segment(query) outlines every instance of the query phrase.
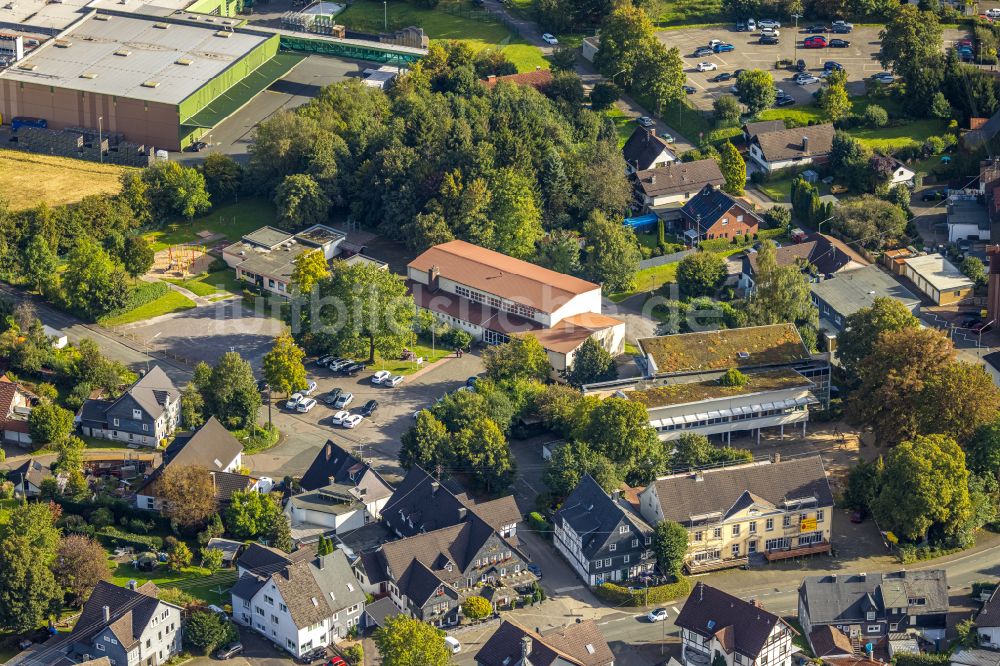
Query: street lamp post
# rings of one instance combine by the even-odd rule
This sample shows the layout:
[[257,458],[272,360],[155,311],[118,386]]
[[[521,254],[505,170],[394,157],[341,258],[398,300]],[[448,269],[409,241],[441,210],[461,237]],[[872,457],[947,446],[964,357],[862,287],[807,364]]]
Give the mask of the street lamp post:
[[99,116],[98,120],[99,126],[99,141],[98,146],[99,152],[99,156],[100,163],[103,163],[102,132],[102,128],[103,116]]
[[818,223],[817,224],[817,233],[821,233],[821,228],[822,224],[829,222],[833,219],[834,219],[832,216]]
[[797,47],[798,25],[798,19],[803,15],[797,14],[792,14],[795,24],[793,38],[793,60],[795,60],[797,65]]
[[388,30],[387,17],[387,0],[383,0],[384,8],[384,28],[387,32]]

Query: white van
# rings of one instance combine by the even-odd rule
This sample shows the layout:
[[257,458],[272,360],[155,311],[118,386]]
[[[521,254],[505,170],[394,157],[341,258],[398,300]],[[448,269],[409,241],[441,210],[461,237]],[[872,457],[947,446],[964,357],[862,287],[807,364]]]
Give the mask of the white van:
[[455,638],[451,636],[445,636],[444,640],[448,649],[450,649],[453,654],[458,654],[461,650],[461,645],[459,641]]

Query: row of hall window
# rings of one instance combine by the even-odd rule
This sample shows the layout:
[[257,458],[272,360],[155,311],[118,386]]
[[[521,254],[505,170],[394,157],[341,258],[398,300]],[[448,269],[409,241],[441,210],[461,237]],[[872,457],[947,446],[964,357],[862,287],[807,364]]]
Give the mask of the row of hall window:
[[466,298],[475,302],[483,303],[493,308],[513,313],[528,318],[534,318],[537,312],[535,308],[517,303],[506,302],[494,296],[475,291],[460,285],[456,285],[455,292],[458,295]]
[[[783,518],[782,524],[784,528],[792,527],[795,514],[785,514]],[[731,526],[731,536],[736,537],[741,536],[742,524],[735,524]],[[747,525],[749,534],[754,534],[758,533],[758,521],[750,521]],[[712,530],[712,539],[722,539],[723,527],[717,527]],[[822,508],[815,511],[816,522],[823,522],[825,519],[825,512]],[[774,528],[774,518],[767,518],[765,521],[765,531],[772,531]],[[705,532],[701,530],[694,532],[694,541],[699,542],[704,540]],[[798,515],[800,521],[805,520],[810,516],[806,513],[802,513]]]
[[702,420],[696,422],[666,425],[658,427],[657,430],[664,432],[703,427],[716,424],[768,417],[778,415],[796,412],[805,410],[805,406],[798,406],[796,407],[766,410],[757,410],[750,414],[740,414],[724,417],[719,417]]

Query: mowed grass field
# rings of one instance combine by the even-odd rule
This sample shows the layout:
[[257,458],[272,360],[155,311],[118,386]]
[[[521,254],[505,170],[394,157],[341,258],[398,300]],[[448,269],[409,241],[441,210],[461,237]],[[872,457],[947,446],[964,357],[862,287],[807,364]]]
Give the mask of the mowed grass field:
[[[411,2],[392,2],[386,7],[381,0],[357,0],[337,16],[337,21],[352,29],[369,32],[382,32],[387,18],[389,31],[415,25],[423,28],[428,37],[433,40],[461,40],[467,42],[476,52],[488,48],[500,48],[510,61],[514,63],[521,72],[532,71],[537,67],[548,68],[548,63],[544,58],[540,49],[525,42],[511,33],[505,25],[489,17],[484,10],[478,8],[470,1],[447,1],[432,9],[421,7]],[[454,8],[456,14],[445,10],[446,6]]]
[[55,157],[0,149],[0,199],[5,199],[13,210],[32,208],[42,202],[52,206],[76,202],[88,195],[116,193],[120,190],[119,176],[126,168],[113,165],[105,165],[71,158]]

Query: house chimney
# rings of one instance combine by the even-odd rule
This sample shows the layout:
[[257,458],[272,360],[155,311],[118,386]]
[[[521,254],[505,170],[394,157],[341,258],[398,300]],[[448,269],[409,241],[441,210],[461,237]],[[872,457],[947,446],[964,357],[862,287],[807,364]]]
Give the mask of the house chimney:
[[127,586],[128,590],[136,591],[137,589],[137,581],[133,579],[128,581]]
[[110,610],[109,606],[105,605],[102,608],[103,615],[104,621],[105,623],[110,622]]
[[327,555],[319,555],[317,559],[317,569],[324,570],[326,565]]
[[437,290],[439,286],[439,282],[440,270],[436,264],[432,265],[429,271],[429,285],[428,283],[429,290],[433,292]]
[[437,481],[433,481],[431,484],[432,494],[434,494],[438,491],[440,487],[440,483]]
[[487,76],[487,80],[492,83],[496,81],[497,80],[497,76],[495,74],[491,74]]
[[464,520],[467,516],[468,511],[466,507],[460,507],[458,510],[458,517],[460,521]]
[[652,175],[651,173],[649,180],[650,184],[655,184],[656,182],[656,175],[654,172]]
[[807,136],[803,136],[802,139],[802,150],[805,154],[809,152],[809,139]]
[[521,657],[523,663],[527,663],[527,660],[532,650],[532,640],[530,636],[524,635],[521,639]]

